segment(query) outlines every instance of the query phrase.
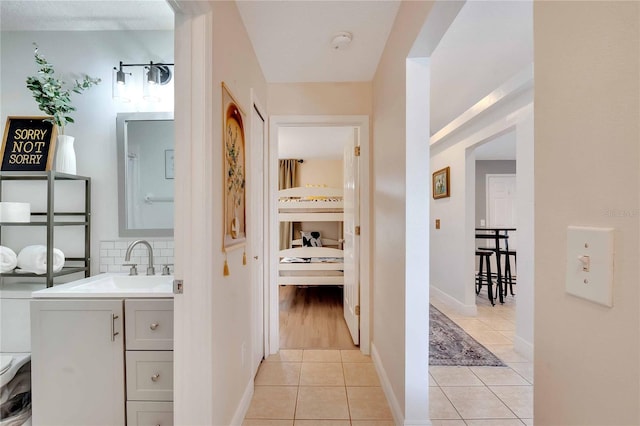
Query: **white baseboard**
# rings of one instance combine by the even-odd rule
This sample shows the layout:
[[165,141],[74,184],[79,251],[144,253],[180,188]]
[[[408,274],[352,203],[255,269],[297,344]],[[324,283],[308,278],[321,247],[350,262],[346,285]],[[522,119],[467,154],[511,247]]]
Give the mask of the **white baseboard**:
[[251,403],[254,392],[254,382],[253,377],[249,382],[237,408],[230,424],[236,426],[240,426],[243,422],[247,412]]
[[471,305],[466,305],[462,303],[448,294],[437,288],[433,286],[430,286],[430,297],[433,297],[453,309],[458,313],[462,315],[469,316],[477,316],[477,307],[475,304]]
[[400,404],[394,393],[389,379],[384,368],[374,343],[371,343],[371,356],[380,380],[382,388],[390,407],[394,420],[394,424],[405,426],[431,426],[432,424],[430,420],[423,420],[415,421],[404,419],[404,415]]
[[374,343],[371,343],[371,356],[380,380],[382,388],[388,402],[396,425],[404,425],[404,415],[401,406],[394,393],[389,379],[383,366],[376,347]]
[[514,351],[528,359],[529,361],[533,361],[534,357],[534,347],[532,343],[524,339],[517,335],[515,335],[513,341]]

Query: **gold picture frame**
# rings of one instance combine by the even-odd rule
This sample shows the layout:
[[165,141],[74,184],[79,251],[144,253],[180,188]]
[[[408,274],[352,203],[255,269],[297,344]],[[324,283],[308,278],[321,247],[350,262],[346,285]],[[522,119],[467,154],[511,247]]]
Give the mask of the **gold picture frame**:
[[433,198],[436,199],[450,197],[450,167],[446,167],[433,173],[432,180],[432,188]]
[[245,146],[244,113],[226,85],[222,81],[222,99],[223,133],[222,143],[223,147],[224,219],[224,233],[223,250],[227,251],[244,246],[246,239],[246,189]]

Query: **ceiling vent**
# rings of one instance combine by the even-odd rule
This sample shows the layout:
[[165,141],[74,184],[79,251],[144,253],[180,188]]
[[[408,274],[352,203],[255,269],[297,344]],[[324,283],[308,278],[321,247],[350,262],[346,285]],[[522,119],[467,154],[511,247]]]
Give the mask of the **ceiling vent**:
[[349,46],[351,42],[353,37],[352,33],[348,32],[339,32],[334,35],[331,41],[331,48],[334,50],[344,50]]

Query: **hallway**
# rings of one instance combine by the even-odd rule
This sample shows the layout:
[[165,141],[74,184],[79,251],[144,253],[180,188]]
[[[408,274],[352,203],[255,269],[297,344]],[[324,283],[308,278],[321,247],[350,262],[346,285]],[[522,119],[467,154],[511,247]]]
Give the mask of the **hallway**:
[[392,416],[370,357],[362,355],[358,350],[281,350],[279,354],[268,358],[261,364],[255,383],[255,393],[243,425],[248,426],[313,426],[317,425],[336,426],[393,426]]
[[[255,381],[255,393],[243,426],[393,426],[392,417],[371,358],[363,355],[357,350],[283,350],[279,354],[268,358],[261,365]],[[513,350],[513,338],[515,327],[515,298],[508,296],[504,305],[490,306],[485,294],[477,297],[478,313],[477,317],[467,317],[457,314],[435,299],[430,302],[501,359],[508,367],[466,367],[430,366],[430,414],[433,426],[512,426],[533,425],[533,364]]]

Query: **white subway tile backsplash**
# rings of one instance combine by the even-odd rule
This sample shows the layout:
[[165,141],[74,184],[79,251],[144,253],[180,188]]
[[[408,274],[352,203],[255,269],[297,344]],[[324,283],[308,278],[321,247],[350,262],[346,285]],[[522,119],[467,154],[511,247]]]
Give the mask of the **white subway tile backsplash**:
[[[129,267],[123,266],[126,249],[134,240],[127,241],[115,240],[106,240],[100,242],[100,272],[129,272]],[[153,248],[155,266],[158,273],[162,264],[172,264],[174,260],[174,245],[173,240],[154,240],[149,242]],[[131,259],[129,263],[134,263],[139,265],[138,270],[142,272],[148,263],[148,255],[147,248],[143,246],[136,246],[133,251]]]
[[111,249],[115,248],[115,246],[114,241],[101,241],[100,244],[100,248],[103,249]]

